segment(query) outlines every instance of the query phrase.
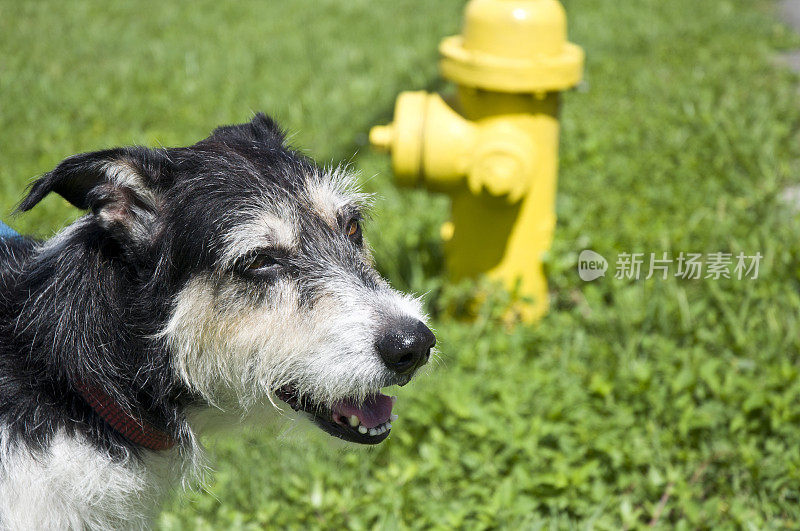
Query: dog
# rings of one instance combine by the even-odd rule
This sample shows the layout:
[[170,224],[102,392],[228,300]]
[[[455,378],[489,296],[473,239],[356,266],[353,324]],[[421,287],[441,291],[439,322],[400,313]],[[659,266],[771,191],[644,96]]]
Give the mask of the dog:
[[17,211],[29,211],[52,191],[88,213],[46,242],[19,236],[0,239],[0,527],[11,529],[81,529],[148,528],[164,497],[177,483],[190,483],[204,463],[200,436],[234,424],[260,425],[283,417],[305,418],[329,434],[354,443],[377,444],[390,434],[394,398],[381,393],[383,387],[406,384],[429,359],[436,343],[419,299],[394,291],[376,271],[361,230],[370,202],[347,169],[323,169],[287,145],[284,134],[272,119],[259,112],[249,123],[216,128],[208,138],[185,148],[124,147],[71,156],[32,184]]

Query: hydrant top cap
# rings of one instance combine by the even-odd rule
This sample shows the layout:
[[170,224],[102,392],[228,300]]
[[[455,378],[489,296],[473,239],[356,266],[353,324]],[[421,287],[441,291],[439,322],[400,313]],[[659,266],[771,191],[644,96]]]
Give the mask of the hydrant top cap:
[[566,40],[566,14],[558,0],[472,0],[468,3],[462,35],[445,38],[440,45],[442,75],[457,83],[492,90],[512,92],[531,92],[567,89],[577,84],[581,77],[584,57],[582,49]]

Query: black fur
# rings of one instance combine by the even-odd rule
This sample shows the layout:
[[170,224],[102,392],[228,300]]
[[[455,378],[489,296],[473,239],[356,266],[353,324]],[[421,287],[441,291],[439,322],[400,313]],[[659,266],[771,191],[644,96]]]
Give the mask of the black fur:
[[[57,430],[83,433],[96,445],[117,455],[138,449],[106,425],[75,390],[78,380],[103,389],[133,413],[147,413],[177,439],[185,436],[183,412],[195,399],[172,374],[166,345],[153,335],[163,328],[169,316],[173,299],[193,273],[217,270],[223,246],[221,237],[243,220],[242,207],[251,198],[273,190],[296,195],[303,176],[315,170],[312,161],[284,146],[284,137],[272,120],[259,113],[250,123],[219,128],[208,138],[188,148],[150,149],[139,147],[114,149],[72,156],[33,184],[18,210],[28,211],[53,191],[90,213],[48,243],[20,237],[0,242],[0,423],[9,426],[13,441],[43,448]],[[123,164],[134,171],[144,188],[126,186],[107,177],[108,164]],[[374,282],[373,275],[357,256],[357,249],[341,246],[335,259],[355,265],[366,283]],[[296,259],[284,269],[301,268],[313,278],[313,260]],[[331,230],[319,220],[309,220],[309,230]],[[141,191],[151,192],[158,199],[154,205]],[[313,287],[308,288],[307,299],[313,301]]]

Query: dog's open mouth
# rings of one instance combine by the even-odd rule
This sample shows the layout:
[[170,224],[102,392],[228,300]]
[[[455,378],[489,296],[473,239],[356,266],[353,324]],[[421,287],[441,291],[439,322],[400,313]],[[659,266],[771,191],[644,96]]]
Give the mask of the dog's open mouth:
[[392,415],[392,409],[395,398],[377,392],[366,397],[362,403],[352,399],[341,400],[328,407],[317,403],[305,396],[301,397],[293,386],[284,386],[276,391],[276,395],[295,410],[306,412],[320,428],[332,435],[348,441],[363,444],[378,444],[387,438],[391,429],[391,422],[397,419],[397,415]]

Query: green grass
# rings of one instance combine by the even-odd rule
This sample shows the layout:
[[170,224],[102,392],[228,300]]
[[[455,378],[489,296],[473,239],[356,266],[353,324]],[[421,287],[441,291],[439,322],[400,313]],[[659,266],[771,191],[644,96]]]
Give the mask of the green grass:
[[[176,497],[158,520],[164,529],[289,527],[370,528],[476,527],[612,529],[646,527],[655,514],[662,529],[800,527],[800,285],[798,215],[779,200],[782,189],[797,182],[800,168],[800,114],[796,77],[774,66],[777,49],[800,45],[800,40],[777,22],[766,0],[566,1],[572,39],[587,49],[586,84],[565,96],[557,232],[547,263],[554,307],[539,327],[502,328],[503,295],[486,304],[475,321],[464,320],[452,310],[469,286],[453,286],[445,280],[437,227],[447,216],[447,200],[418,191],[396,191],[384,157],[370,154],[364,145],[368,126],[389,118],[397,91],[440,87],[435,66],[437,40],[457,30],[463,3],[457,1],[174,3],[152,2],[144,7],[96,2],[1,2],[0,7],[0,210],[10,212],[28,180],[75,152],[128,143],[175,145],[193,142],[221,123],[242,121],[261,108],[276,115],[295,135],[292,139],[320,161],[352,160],[382,198],[369,231],[381,270],[399,287],[426,293],[442,348],[443,362],[400,393],[399,420],[390,440],[373,450],[342,448],[325,437],[238,435],[211,445],[217,472],[206,490]],[[575,273],[577,253],[589,247],[613,260],[619,252],[760,252],[765,256],[758,280],[615,280],[610,276],[587,285]],[[14,220],[19,228],[47,236],[78,213],[52,197],[32,213]]]

